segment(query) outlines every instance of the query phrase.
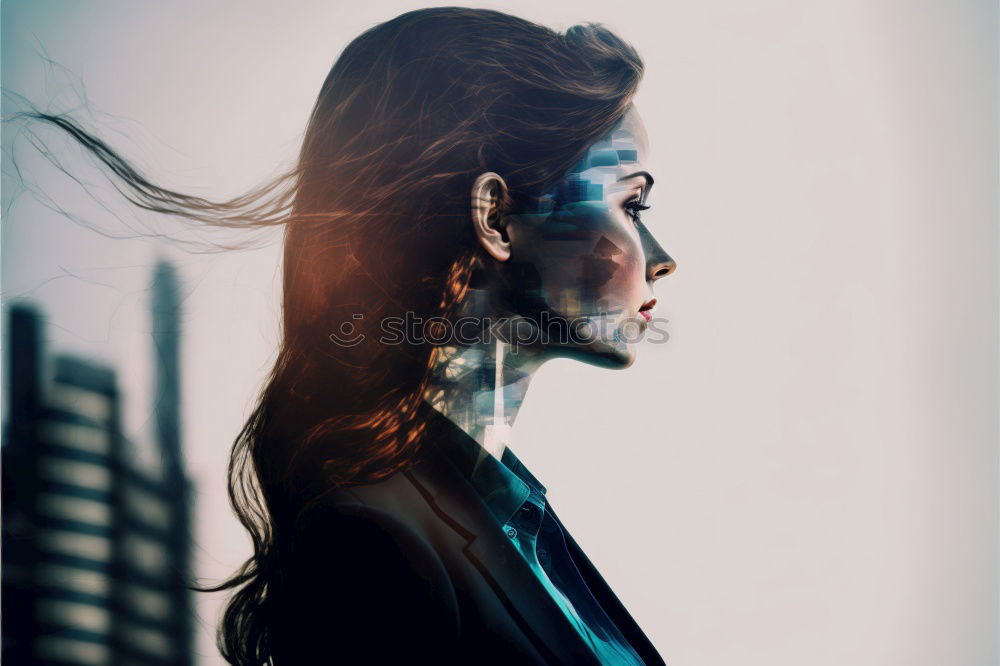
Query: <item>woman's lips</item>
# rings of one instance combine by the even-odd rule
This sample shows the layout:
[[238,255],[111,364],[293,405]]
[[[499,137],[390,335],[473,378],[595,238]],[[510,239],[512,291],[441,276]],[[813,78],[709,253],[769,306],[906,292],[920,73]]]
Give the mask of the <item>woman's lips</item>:
[[642,305],[639,310],[640,316],[641,314],[647,323],[651,321],[652,317],[652,310],[656,303],[657,302],[655,298],[653,298]]

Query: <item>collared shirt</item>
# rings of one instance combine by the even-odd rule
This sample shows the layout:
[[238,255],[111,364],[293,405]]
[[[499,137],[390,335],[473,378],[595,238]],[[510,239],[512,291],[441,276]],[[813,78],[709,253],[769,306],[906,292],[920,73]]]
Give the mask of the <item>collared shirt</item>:
[[641,666],[643,662],[593,595],[574,564],[567,548],[564,533],[547,508],[546,489],[507,447],[499,461],[472,438],[466,435],[444,447],[444,451],[481,497],[503,531],[516,547],[536,576],[578,632],[590,646],[601,663],[625,666]]

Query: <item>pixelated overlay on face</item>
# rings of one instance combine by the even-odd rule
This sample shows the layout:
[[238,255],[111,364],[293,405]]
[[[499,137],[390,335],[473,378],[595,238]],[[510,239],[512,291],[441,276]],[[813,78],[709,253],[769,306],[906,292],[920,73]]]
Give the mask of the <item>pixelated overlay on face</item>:
[[647,174],[642,162],[647,152],[645,131],[636,112],[632,109],[607,136],[594,143],[580,161],[556,185],[550,193],[539,199],[535,210],[512,216],[511,232],[513,269],[528,290],[536,309],[543,309],[569,319],[588,319],[612,330],[630,321],[640,326],[639,308],[652,298],[652,288],[647,278],[645,240],[650,234],[641,224],[639,213],[646,207],[652,177]]

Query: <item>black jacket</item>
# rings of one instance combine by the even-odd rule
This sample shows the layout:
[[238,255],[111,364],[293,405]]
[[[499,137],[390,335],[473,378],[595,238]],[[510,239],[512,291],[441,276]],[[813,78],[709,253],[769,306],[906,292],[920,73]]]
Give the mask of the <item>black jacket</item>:
[[[337,664],[597,664],[594,655],[498,525],[474,489],[434,443],[435,439],[468,436],[435,411],[417,465],[380,482],[342,490],[302,522],[282,588],[272,593],[278,609],[271,634],[275,666]],[[567,531],[567,549],[592,594],[646,664],[663,664],[663,660]]]

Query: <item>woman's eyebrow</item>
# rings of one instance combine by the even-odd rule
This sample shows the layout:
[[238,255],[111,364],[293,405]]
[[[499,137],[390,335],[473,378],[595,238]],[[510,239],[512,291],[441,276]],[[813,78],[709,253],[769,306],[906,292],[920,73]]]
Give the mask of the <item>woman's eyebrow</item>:
[[640,176],[644,177],[646,180],[646,187],[647,189],[653,185],[654,180],[650,173],[646,171],[638,171],[631,174],[622,177],[618,179],[619,182]]

